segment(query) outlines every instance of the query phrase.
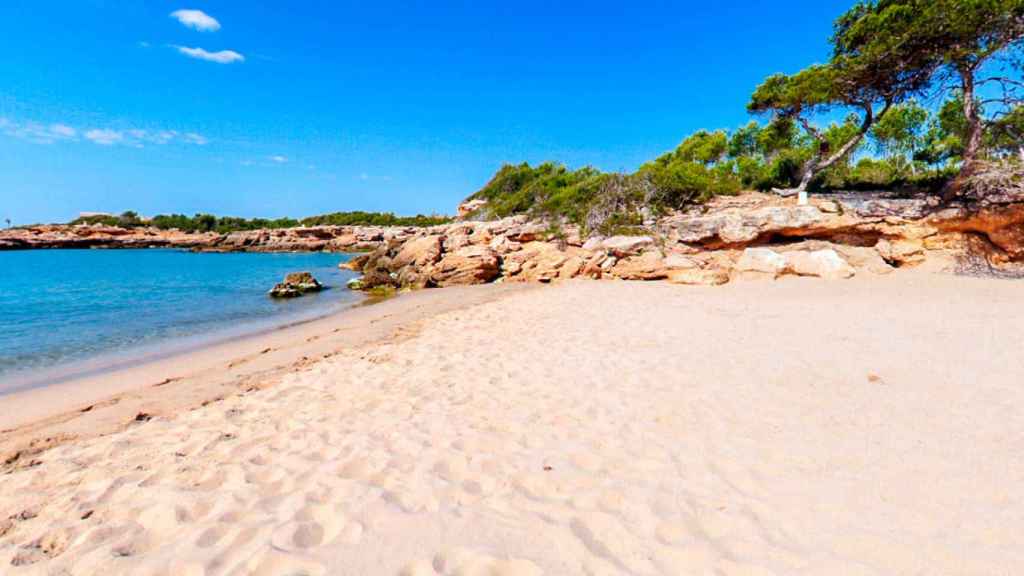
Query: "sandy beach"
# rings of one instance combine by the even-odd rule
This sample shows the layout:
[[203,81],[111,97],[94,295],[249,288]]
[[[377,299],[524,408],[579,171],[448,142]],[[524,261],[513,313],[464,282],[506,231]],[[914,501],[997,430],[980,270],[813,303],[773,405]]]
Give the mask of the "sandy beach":
[[1021,282],[901,273],[837,282],[794,278],[710,288],[651,283],[577,281],[529,288],[497,286],[426,291],[258,339],[91,382],[0,398],[4,450],[33,441],[37,451],[23,452],[0,478],[0,571],[4,574],[329,575],[766,575],[1013,574],[1023,563],[1024,503],[1018,493],[1024,478],[1024,358],[1020,355]]

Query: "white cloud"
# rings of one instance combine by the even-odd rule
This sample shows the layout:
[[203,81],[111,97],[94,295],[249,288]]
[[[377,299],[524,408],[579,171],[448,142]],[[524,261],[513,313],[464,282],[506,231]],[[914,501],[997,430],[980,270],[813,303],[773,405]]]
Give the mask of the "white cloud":
[[48,128],[53,135],[63,138],[71,139],[77,137],[77,131],[73,128],[64,124],[56,123],[58,124],[53,124]]
[[188,9],[182,9],[171,12],[170,17],[175,19],[185,26],[200,31],[208,32],[220,30],[221,25],[217,20],[200,10]]
[[177,51],[182,54],[192,58],[223,64],[228,64],[236,62],[244,62],[245,58],[242,54],[231,50],[223,50],[216,52],[210,52],[202,48],[197,47],[173,46]]
[[49,126],[45,126],[37,122],[16,123],[6,118],[0,118],[0,128],[3,134],[38,144],[52,144],[56,142],[76,139],[78,133],[72,128],[62,124],[53,124]]
[[135,128],[114,129],[97,127],[86,130],[77,128],[67,124],[59,122],[46,125],[33,121],[17,122],[5,117],[0,117],[0,134],[6,135],[37,144],[52,144],[58,142],[77,141],[81,138],[93,143],[104,146],[121,145],[140,148],[147,144],[164,145],[168,144],[205,145],[209,143],[209,138],[195,132],[188,132],[183,134],[173,130],[150,130]]
[[94,143],[107,146],[119,143],[124,140],[124,136],[121,132],[109,129],[93,129],[85,132],[85,137]]
[[286,157],[281,155],[277,155],[269,157],[269,159],[276,163],[281,164],[287,163],[290,160]]

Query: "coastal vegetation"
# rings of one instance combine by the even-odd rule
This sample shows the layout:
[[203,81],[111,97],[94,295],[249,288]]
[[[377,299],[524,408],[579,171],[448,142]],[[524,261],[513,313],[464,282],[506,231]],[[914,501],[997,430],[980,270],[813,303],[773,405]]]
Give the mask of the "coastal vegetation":
[[435,215],[397,216],[391,213],[353,211],[349,212],[339,212],[309,217],[299,220],[289,218],[269,219],[257,218],[249,219],[234,217],[219,217],[209,214],[198,214],[190,216],[180,214],[160,215],[145,219],[133,211],[127,211],[119,215],[93,215],[75,219],[71,224],[97,224],[127,228],[152,227],[163,230],[177,230],[196,233],[209,232],[226,233],[251,230],[292,228],[300,226],[400,226],[427,227],[446,223],[450,221],[449,217]]
[[846,190],[942,194],[948,198],[974,189],[993,174],[1018,186],[1024,179],[1024,49],[1024,0],[873,0],[858,3],[834,22],[830,59],[793,74],[771,74],[753,91],[746,110],[760,119],[734,130],[697,131],[676,148],[630,173],[604,173],[590,166],[574,170],[556,163],[505,165],[469,200],[487,200],[477,207],[476,217],[495,217],[522,214],[580,225],[592,232],[639,224],[663,212],[703,203],[714,196],[734,194],[747,188],[787,195],[807,190],[825,193]]

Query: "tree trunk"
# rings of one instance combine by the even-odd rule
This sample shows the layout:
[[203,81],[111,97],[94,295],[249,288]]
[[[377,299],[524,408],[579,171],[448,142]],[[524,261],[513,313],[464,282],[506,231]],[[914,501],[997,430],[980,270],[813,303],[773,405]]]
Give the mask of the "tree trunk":
[[864,105],[865,114],[857,135],[845,144],[835,153],[826,157],[830,150],[828,141],[804,119],[799,120],[804,124],[805,129],[819,141],[820,146],[817,154],[805,164],[804,172],[797,188],[789,190],[774,190],[778,195],[785,196],[796,195],[806,191],[814,177],[843,159],[855,149],[862,141],[875,122],[883,117],[891,107],[891,103],[886,103],[885,107],[876,116],[871,105]]
[[979,110],[975,98],[974,70],[964,71],[962,84],[964,96],[964,111],[968,127],[968,138],[964,148],[962,174],[970,175],[976,170],[978,159],[981,149],[983,133],[983,127]]
[[967,124],[967,140],[964,144],[960,174],[948,184],[943,192],[944,200],[950,200],[959,195],[965,182],[978,171],[983,135],[983,126],[980,112],[976,100],[975,68],[962,66],[958,70],[961,77],[961,86],[963,94],[964,108],[964,113]]

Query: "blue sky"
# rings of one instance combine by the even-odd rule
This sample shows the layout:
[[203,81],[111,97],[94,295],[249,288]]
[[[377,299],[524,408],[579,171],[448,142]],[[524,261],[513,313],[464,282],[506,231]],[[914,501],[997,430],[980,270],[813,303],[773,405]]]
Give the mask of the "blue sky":
[[452,212],[458,201],[482,186],[501,163],[553,159],[575,167],[589,164],[607,170],[632,170],[699,128],[732,128],[750,120],[743,109],[750,92],[768,73],[793,71],[826,58],[831,21],[851,4],[850,0],[786,0],[721,3],[681,0],[673,2],[360,2],[293,0],[288,2],[67,0],[55,2],[12,0],[0,28],[0,150],[0,216],[19,223],[68,220],[80,211],[201,212],[252,217],[302,216],[337,210],[383,210],[403,213]]

